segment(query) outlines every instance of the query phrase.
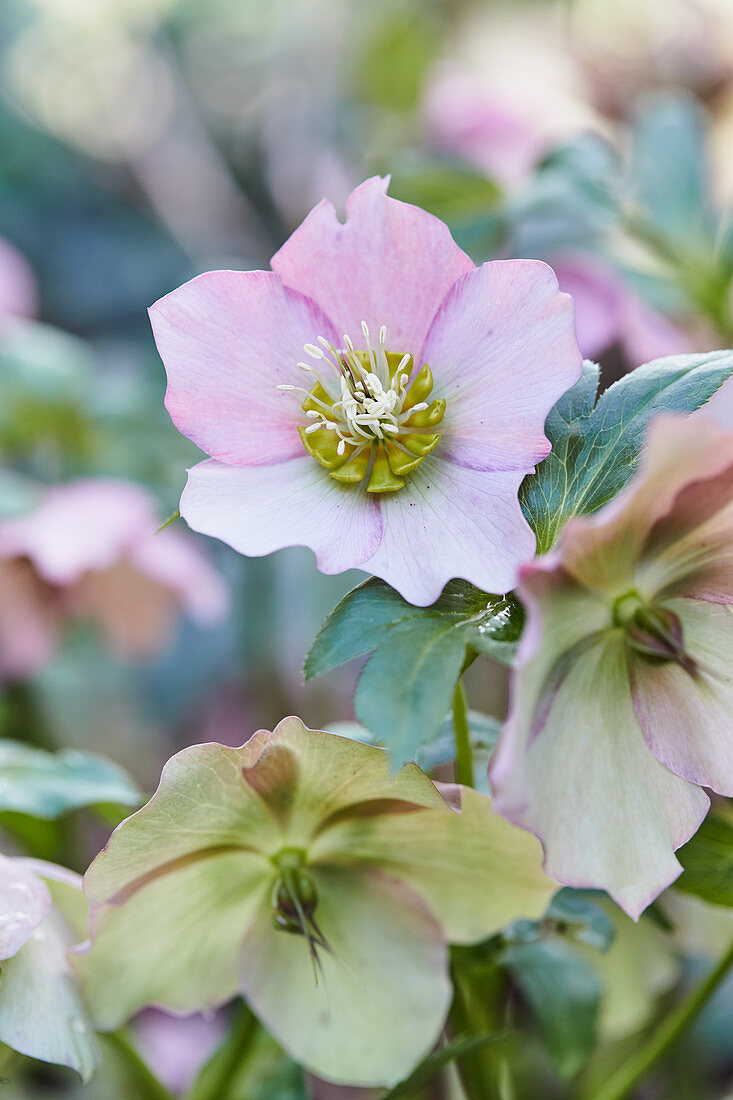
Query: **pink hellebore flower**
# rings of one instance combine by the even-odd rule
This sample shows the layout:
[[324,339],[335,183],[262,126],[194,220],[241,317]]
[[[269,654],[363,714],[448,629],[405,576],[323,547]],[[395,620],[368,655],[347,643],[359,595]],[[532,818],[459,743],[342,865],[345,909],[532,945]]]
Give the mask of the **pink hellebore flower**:
[[52,656],[61,624],[71,615],[92,618],[112,648],[130,656],[146,656],[164,645],[180,605],[201,625],[214,625],[227,611],[228,597],[223,582],[185,532],[166,529],[156,534],[158,524],[153,501],[143,489],[130,483],[108,479],[87,479],[47,488],[32,511],[0,522],[0,675],[11,678],[31,674]]
[[552,10],[535,10],[529,22],[521,12],[513,13],[512,5],[484,5],[484,12],[468,22],[451,50],[453,58],[442,61],[433,72],[424,96],[423,115],[428,138],[434,146],[457,155],[508,187],[520,185],[528,178],[538,161],[555,147],[585,131],[604,128],[590,101],[581,67],[568,49],[567,39]]
[[696,832],[710,805],[703,787],[733,796],[733,679],[730,666],[733,631],[733,438],[705,420],[662,417],[651,428],[639,472],[625,492],[592,517],[573,520],[566,526],[556,550],[523,569],[519,592],[528,609],[528,624],[521,644],[510,712],[489,770],[498,810],[539,836],[545,846],[547,872],[570,886],[604,888],[634,919],[682,870],[673,852]]
[[534,538],[520,511],[516,493],[523,478],[550,450],[542,428],[548,411],[578,376],[581,361],[575,340],[571,305],[548,266],[532,259],[487,263],[478,268],[454,243],[445,224],[420,209],[386,197],[387,180],[373,178],[360,185],[348,198],[344,225],[326,200],[317,205],[272,260],[273,272],[218,271],[201,275],[160,300],[151,309],[152,328],[168,374],[167,406],[177,427],[212,457],[190,471],[180,510],[192,528],[224,540],[240,552],[257,556],[294,544],[312,547],[324,574],[359,567],[384,579],[415,605],[431,604],[451,577],[461,576],[488,590],[504,592],[514,584],[518,566],[533,555]]
[[663,356],[692,352],[695,348],[689,334],[647,303],[607,264],[595,257],[578,253],[554,255],[550,260],[562,291],[571,295],[574,301],[577,338],[582,354],[590,358],[596,358],[615,344],[619,344],[630,365],[634,367]]

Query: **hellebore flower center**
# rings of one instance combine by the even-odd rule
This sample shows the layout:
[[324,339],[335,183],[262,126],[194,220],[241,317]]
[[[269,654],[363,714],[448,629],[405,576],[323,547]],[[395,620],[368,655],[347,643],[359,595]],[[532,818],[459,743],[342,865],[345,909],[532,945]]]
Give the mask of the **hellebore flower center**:
[[613,608],[613,623],[624,630],[627,643],[636,651],[652,659],[674,661],[693,677],[697,675],[697,663],[685,652],[683,629],[679,616],[670,609],[658,604],[647,603],[635,589],[616,599]]
[[366,351],[357,351],[350,337],[344,334],[344,347],[339,349],[321,336],[319,345],[306,344],[304,350],[311,359],[322,364],[324,379],[316,367],[305,362],[297,363],[300,369],[315,376],[316,381],[310,390],[290,385],[279,385],[278,390],[304,392],[303,410],[312,423],[298,429],[305,448],[336,480],[346,484],[356,484],[366,479],[368,492],[392,492],[404,487],[404,475],[409,474],[438,444],[441,433],[432,431],[443,419],[446,404],[444,399],[426,401],[433,388],[433,376],[426,363],[410,383],[413,364],[413,355],[386,351],[387,327],[381,327],[376,348],[372,344],[367,323],[361,322]]

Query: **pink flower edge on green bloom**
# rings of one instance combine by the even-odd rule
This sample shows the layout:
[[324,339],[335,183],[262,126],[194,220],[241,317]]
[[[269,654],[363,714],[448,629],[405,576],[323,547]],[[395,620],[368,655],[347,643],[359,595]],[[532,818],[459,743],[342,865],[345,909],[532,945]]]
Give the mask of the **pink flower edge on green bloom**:
[[0,924],[0,960],[6,960],[16,954],[47,914],[51,901],[50,895],[44,883],[23,866],[21,861],[0,856],[0,906],[2,913]]
[[[635,919],[682,871],[674,852],[696,832],[710,805],[703,786],[727,795],[733,794],[733,685],[728,658],[733,640],[733,437],[704,421],[663,416],[651,426],[640,469],[626,491],[595,515],[570,521],[553,552],[522,570],[519,592],[529,614],[514,676],[510,712],[489,769],[497,807],[512,821],[534,832],[544,843],[547,873],[569,886],[603,888]],[[614,618],[614,603],[632,589],[640,593],[645,603],[677,616],[684,640],[682,661],[651,658],[632,646]]]
[[[168,375],[166,405],[177,426],[211,457],[190,471],[180,510],[191,528],[223,540],[245,555],[262,555],[293,544],[312,548],[322,571],[335,574],[356,566],[381,577],[417,605],[433,603],[448,580],[458,575],[490,591],[512,588],[520,564],[530,559],[536,542],[518,504],[517,491],[522,479],[550,451],[543,424],[555,401],[574,383],[581,369],[570,299],[559,292],[552,270],[536,260],[496,261],[476,268],[436,217],[385,195],[388,181],[374,177],[355,189],[347,203],[344,224],[327,201],[321,202],[272,259],[273,272],[211,272],[195,278],[156,303],[149,311],[156,341]],[[277,386],[312,388],[313,377],[296,366],[321,337],[341,348],[347,335],[358,351],[365,349],[364,321],[375,345],[383,325],[387,351],[412,355],[412,378],[427,361],[435,383],[429,398],[447,401],[438,444],[395,492],[366,493],[365,484],[347,485],[334,479],[304,447],[297,429],[313,425],[301,408],[304,392],[278,390]]]
[[0,856],[0,893],[3,915],[0,937],[3,995],[0,1001],[0,1042],[29,1057],[73,1068],[87,1082],[99,1062],[99,1052],[94,1034],[78,992],[67,954],[75,937],[75,925],[86,906],[81,891],[81,877],[65,868],[34,858]]

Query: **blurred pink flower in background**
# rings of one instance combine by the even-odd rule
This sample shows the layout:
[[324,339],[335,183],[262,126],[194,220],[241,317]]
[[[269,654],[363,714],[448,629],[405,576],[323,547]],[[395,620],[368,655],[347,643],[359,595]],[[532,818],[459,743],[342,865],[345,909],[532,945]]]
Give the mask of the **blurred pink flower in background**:
[[93,619],[109,647],[124,655],[136,658],[151,655],[167,643],[179,611],[186,611],[195,622],[208,627],[220,622],[228,610],[228,594],[220,575],[214,570],[188,533],[168,528],[156,533],[158,522],[153,498],[142,488],[126,481],[96,478],[76,481],[43,490],[37,505],[23,515],[0,521],[0,673],[8,677],[28,676],[52,656],[61,624],[71,616]]
[[729,0],[576,0],[570,9],[562,2],[567,14],[573,51],[583,66],[593,99],[606,112],[622,116],[643,90],[673,85],[688,87],[703,99],[716,98],[733,77],[733,6]]
[[136,1018],[134,1025],[138,1046],[157,1078],[174,1094],[183,1095],[193,1083],[198,1072],[223,1037],[225,1028],[224,1016],[220,1013],[205,1015],[197,1013],[189,1015],[178,1015],[158,1009],[147,1009]]
[[597,257],[576,252],[554,255],[548,261],[555,271],[561,290],[571,295],[575,305],[576,331],[581,352],[585,357],[596,358],[616,343],[620,346],[630,365],[634,367],[659,357],[693,351],[695,346],[690,334],[645,302],[611,266]]
[[30,266],[20,252],[5,239],[0,238],[0,331],[10,319],[31,317],[36,314],[38,306],[38,291],[35,277]]
[[424,118],[428,140],[440,149],[459,156],[504,184],[519,184],[548,150],[586,130],[604,128],[589,104],[581,67],[569,52],[551,12],[534,11],[531,24],[523,17],[512,19],[508,13],[468,21],[450,59],[437,68],[424,97]]

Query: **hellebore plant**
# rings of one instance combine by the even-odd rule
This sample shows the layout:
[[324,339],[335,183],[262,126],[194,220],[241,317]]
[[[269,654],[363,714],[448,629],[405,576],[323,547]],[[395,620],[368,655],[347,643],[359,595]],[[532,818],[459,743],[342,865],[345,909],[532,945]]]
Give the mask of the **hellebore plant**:
[[0,856],[0,969],[2,988],[0,1003],[0,1041],[18,1052],[42,1060],[72,1067],[87,1081],[97,1065],[99,1058],[96,1040],[79,995],[67,956],[68,947],[74,942],[73,926],[86,908],[81,891],[81,878],[67,869],[35,859]]
[[186,533],[169,529],[155,533],[158,525],[153,499],[139,486],[120,480],[90,478],[44,488],[28,512],[0,520],[0,677],[15,678],[32,674],[54,653],[62,624],[71,616],[92,620],[111,648],[129,656],[149,656],[166,643],[180,606],[202,627],[220,623],[228,608],[228,594],[222,579]]
[[529,613],[520,647],[510,712],[489,771],[497,806],[509,819],[539,835],[545,847],[547,872],[568,885],[604,888],[634,919],[682,871],[674,852],[696,832],[710,805],[704,788],[733,796],[733,609],[733,437],[704,420],[661,417],[651,427],[638,474],[623,493],[594,516],[572,520],[563,531],[557,549],[523,569],[519,591]]
[[399,1081],[439,1038],[451,1000],[446,944],[477,942],[518,917],[539,917],[555,888],[541,871],[541,851],[535,839],[494,814],[489,799],[468,788],[448,787],[444,797],[414,764],[394,775],[384,750],[304,727],[298,718],[286,718],[273,732],[259,731],[240,749],[211,744],[187,747],[166,763],[158,790],[146,807],[121,824],[87,873],[84,887],[91,901],[91,949],[79,960],[93,1017],[101,1029],[113,1028],[147,1004],[182,1012],[210,1009],[241,993],[272,1034],[296,1060],[323,1077],[353,1084],[382,1085]]
[[156,341],[168,374],[167,407],[176,426],[212,457],[191,469],[179,509],[191,528],[222,539],[244,554],[261,555],[294,544],[312,547],[321,571],[334,574],[356,566],[386,580],[414,605],[433,603],[449,578],[459,576],[498,593],[513,587],[519,565],[533,556],[535,540],[516,499],[520,482],[550,450],[543,423],[554,402],[576,381],[581,369],[570,298],[560,293],[552,269],[535,260],[496,261],[475,267],[440,221],[418,208],[386,197],[387,180],[372,178],[357,188],[348,199],[343,225],[328,201],[320,202],[272,259],[272,271],[221,271],[202,274],[157,302],[150,311]]

